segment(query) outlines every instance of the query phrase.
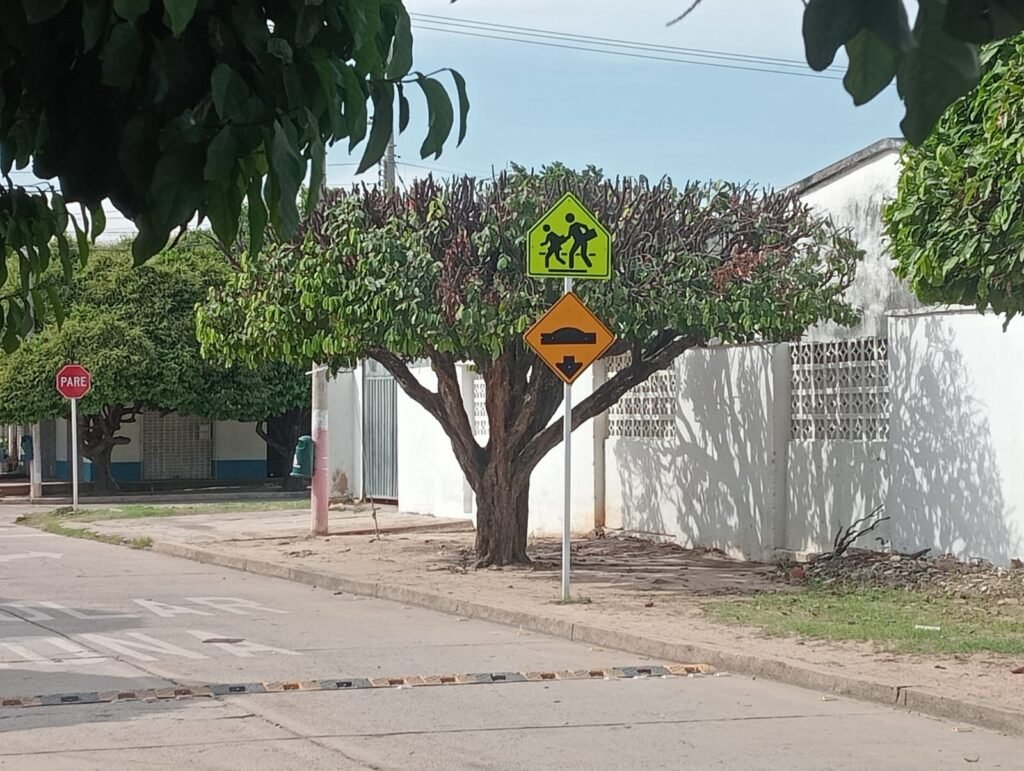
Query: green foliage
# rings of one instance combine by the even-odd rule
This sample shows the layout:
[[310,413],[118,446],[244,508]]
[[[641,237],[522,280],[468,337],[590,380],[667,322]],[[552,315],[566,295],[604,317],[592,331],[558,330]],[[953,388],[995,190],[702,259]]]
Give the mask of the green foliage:
[[523,332],[561,292],[560,282],[531,280],[524,273],[526,231],[565,191],[574,190],[612,232],[614,247],[614,276],[610,282],[578,282],[577,291],[626,343],[643,347],[665,334],[691,336],[703,342],[793,339],[819,320],[852,321],[854,311],[841,300],[860,253],[851,241],[788,194],[761,192],[732,184],[691,184],[679,190],[666,181],[653,185],[643,180],[606,180],[594,168],[578,174],[557,165],[535,175],[519,169],[482,184],[463,178],[441,185],[431,179],[414,183],[405,196],[389,198],[370,188],[351,194],[332,191],[302,242],[248,257],[223,290],[215,290],[199,315],[199,331],[206,351],[224,360],[290,359],[297,362],[330,361],[337,366],[382,350],[408,360],[438,352],[486,364],[519,342]]
[[112,249],[75,276],[73,285],[67,290],[68,319],[62,326],[48,325],[11,354],[0,357],[0,423],[27,423],[68,413],[68,403],[56,394],[53,384],[56,371],[67,362],[83,363],[93,373],[93,390],[79,404],[83,415],[92,415],[111,405],[143,406],[162,411],[179,411],[215,419],[258,420],[303,404],[308,398],[308,382],[301,369],[273,363],[256,370],[218,367],[202,359],[195,333],[195,308],[211,286],[223,284],[230,274],[228,262],[202,234],[195,234],[177,248],[136,269],[126,249]]
[[1024,211],[1021,194],[1024,183],[1024,100],[1024,36],[985,50],[985,71],[977,91],[959,101],[941,120],[932,135],[921,147],[905,149],[897,196],[884,210],[886,229],[896,263],[897,275],[908,280],[915,294],[924,302],[974,305],[980,310],[991,309],[1009,319],[1024,311]]
[[979,45],[1011,37],[1024,30],[1024,0],[919,0],[917,18],[911,27],[903,0],[808,0],[803,19],[803,32],[808,63],[816,70],[823,70],[831,65],[839,48],[845,46],[849,62],[844,84],[858,106],[871,100],[895,79],[900,95],[906,106],[906,115],[901,125],[904,134],[915,145],[925,140],[942,114],[950,105],[977,85],[980,77]]
[[[138,264],[164,249],[172,232],[196,218],[207,219],[223,244],[234,243],[246,201],[250,234],[257,251],[268,221],[282,240],[290,237],[298,221],[298,190],[309,172],[311,199],[319,194],[327,147],[344,140],[354,150],[366,136],[369,102],[373,102],[374,127],[359,164],[362,171],[380,159],[392,131],[393,102],[402,84],[417,84],[425,98],[429,124],[423,154],[438,155],[453,126],[454,108],[447,89],[433,76],[412,72],[412,37],[408,15],[401,0],[11,0],[0,4],[0,178],[0,255],[17,254],[22,282],[13,283],[0,273],[0,332],[9,351],[32,324],[27,283],[57,255],[70,271],[70,251],[65,232],[72,221],[81,259],[103,224],[101,203],[108,200],[140,229],[131,249]],[[30,166],[40,179],[59,180],[60,194],[30,193],[10,180],[9,171]],[[462,78],[452,72],[459,108],[461,140],[469,104]],[[81,223],[71,219],[66,207],[82,204]],[[407,116],[408,102],[402,94],[401,110]]]

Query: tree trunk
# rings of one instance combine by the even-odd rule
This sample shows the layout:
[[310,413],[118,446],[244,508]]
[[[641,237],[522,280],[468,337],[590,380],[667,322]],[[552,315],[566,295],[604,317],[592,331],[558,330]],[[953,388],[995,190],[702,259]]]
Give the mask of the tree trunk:
[[97,448],[93,453],[86,455],[92,463],[93,475],[93,485],[92,490],[94,494],[105,494],[114,491],[115,487],[112,475],[112,458],[113,443]]
[[527,549],[530,474],[517,473],[502,448],[493,448],[491,456],[482,476],[480,489],[476,491],[477,517],[476,551],[478,556],[478,567],[530,564]]
[[264,421],[256,422],[256,433],[268,444],[268,473],[281,479],[281,486],[284,491],[296,491],[305,489],[308,483],[304,480],[290,476],[293,455],[299,437],[310,431],[311,412],[309,406],[290,410],[280,415],[269,417]]

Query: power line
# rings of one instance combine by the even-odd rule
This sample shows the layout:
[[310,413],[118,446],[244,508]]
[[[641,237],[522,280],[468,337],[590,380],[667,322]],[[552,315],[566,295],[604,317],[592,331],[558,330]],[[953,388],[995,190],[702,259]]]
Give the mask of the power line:
[[[704,61],[693,58],[684,58],[680,55],[658,55],[653,47],[650,54],[628,49],[632,46],[615,46],[609,43],[599,43],[592,45],[574,45],[568,43],[588,41],[552,32],[547,39],[536,39],[532,37],[516,37],[511,35],[526,35],[527,33],[508,33],[501,30],[494,30],[496,34],[490,34],[469,28],[460,28],[450,25],[434,26],[438,23],[417,22],[416,29],[486,39],[519,43],[565,50],[571,50],[645,60],[695,65],[713,68],[827,80],[841,80],[841,77],[812,72],[804,68],[796,69],[793,63],[779,63],[772,66],[764,66],[757,58],[730,60],[720,56],[723,61]],[[727,61],[750,61],[749,65],[733,63]],[[686,54],[686,56],[696,56],[699,54]],[[785,66],[792,69],[778,69]],[[558,40],[570,42],[552,42]]]
[[430,24],[503,32],[518,35],[538,36],[646,51],[740,61],[746,63],[754,63],[807,69],[808,65],[801,60],[771,57],[709,49],[692,48],[596,36],[536,28],[460,19],[453,17],[429,14],[412,13],[410,18],[419,19]]

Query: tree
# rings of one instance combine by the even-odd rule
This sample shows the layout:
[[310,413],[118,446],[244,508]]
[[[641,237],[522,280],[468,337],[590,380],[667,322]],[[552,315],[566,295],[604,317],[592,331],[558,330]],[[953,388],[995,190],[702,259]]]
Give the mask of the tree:
[[[24,277],[45,273],[49,262],[60,260],[70,274],[72,258],[66,231],[73,228],[81,258],[104,225],[101,203],[107,200],[139,228],[131,250],[139,263],[163,249],[172,233],[195,219],[206,220],[225,244],[233,243],[245,200],[252,241],[257,249],[268,221],[281,238],[288,239],[298,222],[297,193],[308,172],[312,199],[319,194],[327,147],[346,140],[350,151],[366,140],[359,169],[369,168],[381,157],[393,130],[396,101],[399,131],[407,127],[411,108],[403,87],[416,83],[425,97],[429,124],[420,154],[439,156],[455,122],[455,109],[443,83],[431,74],[413,73],[411,22],[401,0],[6,0],[0,7],[0,255],[16,254]],[[29,280],[8,289],[6,271],[0,267],[0,338],[9,352],[32,326]],[[37,190],[13,183],[9,171],[30,166],[39,178],[59,181],[59,190]],[[451,71],[458,97],[459,141],[463,138],[469,104],[462,77]],[[58,300],[55,294],[37,292],[35,310]],[[67,210],[72,203],[82,205],[79,218]],[[371,104],[374,124],[366,133]]]
[[[787,193],[763,192],[731,184],[673,186],[669,181],[607,180],[594,168],[578,174],[557,165],[536,175],[519,168],[482,184],[464,177],[442,185],[432,179],[416,181],[405,194],[389,196],[375,189],[327,194],[300,243],[248,257],[242,269],[200,309],[198,329],[206,352],[223,360],[275,358],[328,361],[338,366],[361,356],[376,360],[393,374],[401,388],[441,424],[478,502],[476,551],[481,565],[526,562],[529,477],[539,461],[562,439],[561,424],[551,422],[562,399],[562,384],[523,346],[522,333],[559,294],[560,284],[529,279],[523,267],[526,230],[567,190],[575,191],[609,229],[614,239],[614,278],[608,282],[580,282],[579,294],[620,336],[613,353],[631,353],[631,363],[573,408],[573,428],[606,410],[626,392],[692,348],[714,343],[793,339],[823,318],[850,323],[856,314],[842,299],[861,253],[848,237]],[[485,381],[490,435],[487,445],[478,445],[464,407],[456,366],[471,361]],[[437,376],[438,390],[427,389],[413,374],[407,362],[427,358]]]
[[906,149],[896,197],[886,206],[883,216],[898,276],[908,281],[915,294],[924,302],[974,305],[981,311],[990,308],[1010,319],[1024,310],[1024,276],[1019,257],[1024,244],[1024,207],[1021,200],[1024,178],[1021,162],[1021,149],[1024,145],[1024,105],[1019,97],[1024,86],[1024,37],[1019,37],[985,50],[985,71],[977,91],[962,99],[941,119],[932,136],[920,147]]
[[73,361],[86,365],[94,375],[94,389],[81,402],[83,454],[93,462],[97,490],[111,487],[110,465],[113,448],[131,441],[120,434],[123,424],[135,421],[140,410],[175,411],[221,420],[261,421],[279,414],[293,414],[308,402],[308,381],[301,369],[277,363],[254,369],[217,367],[202,359],[195,331],[195,308],[210,286],[225,283],[230,269],[221,255],[200,239],[193,239],[142,267],[134,268],[126,249],[114,249],[76,275],[64,301],[70,314],[62,326],[49,324],[12,354],[0,356],[0,422],[28,423],[68,414],[68,405],[55,391],[52,378],[61,365]]
[[[895,80],[907,113],[900,126],[908,140],[917,145],[923,142],[947,107],[977,86],[980,76],[979,45],[1015,36],[1024,29],[1024,0],[917,0],[918,14],[912,27],[903,0],[805,0],[803,31],[807,61],[812,68],[821,72],[831,66],[839,49],[845,46],[848,62],[844,85],[858,106],[872,100]],[[679,22],[702,4],[703,0],[694,0],[673,23]]]

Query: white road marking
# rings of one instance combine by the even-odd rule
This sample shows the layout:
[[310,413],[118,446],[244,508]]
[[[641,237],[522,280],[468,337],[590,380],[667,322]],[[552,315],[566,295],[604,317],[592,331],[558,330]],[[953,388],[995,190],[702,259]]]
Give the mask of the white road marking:
[[237,615],[251,615],[252,611],[260,611],[278,614],[287,614],[287,611],[270,608],[253,601],[230,597],[185,597],[183,599]]
[[55,538],[62,537],[55,534],[42,532],[37,533],[15,534],[4,534],[0,535],[0,539],[9,539],[32,538]]
[[[3,603],[0,607],[8,607],[18,612],[12,615],[13,620],[36,621],[51,621],[55,619],[52,616],[30,607],[28,603]],[[8,620],[5,618],[0,620]]]
[[7,555],[0,555],[0,562],[10,562],[18,560],[50,558],[48,559],[61,559],[63,554],[59,553],[45,552],[26,552]]
[[222,650],[238,657],[249,658],[256,652],[270,652],[293,656],[303,655],[297,652],[265,645],[241,639],[237,642],[223,642],[224,640],[235,639],[225,635],[199,630],[188,630],[188,634],[205,643],[213,645]]
[[203,616],[210,616],[214,614],[204,611],[166,603],[144,599],[132,599],[133,602],[163,618],[169,618],[177,615],[192,614]]
[[143,633],[135,632],[124,632],[119,636],[85,633],[74,636],[77,638],[98,646],[112,650],[122,655],[142,661],[156,661],[156,658],[142,651],[152,652],[192,659],[206,659],[205,655],[186,650],[175,645],[158,640]]
[[59,611],[68,615],[74,618],[90,620],[95,619],[139,618],[136,614],[124,613],[106,613],[100,612],[86,613],[81,610],[71,609],[52,601],[40,601],[38,605]]

